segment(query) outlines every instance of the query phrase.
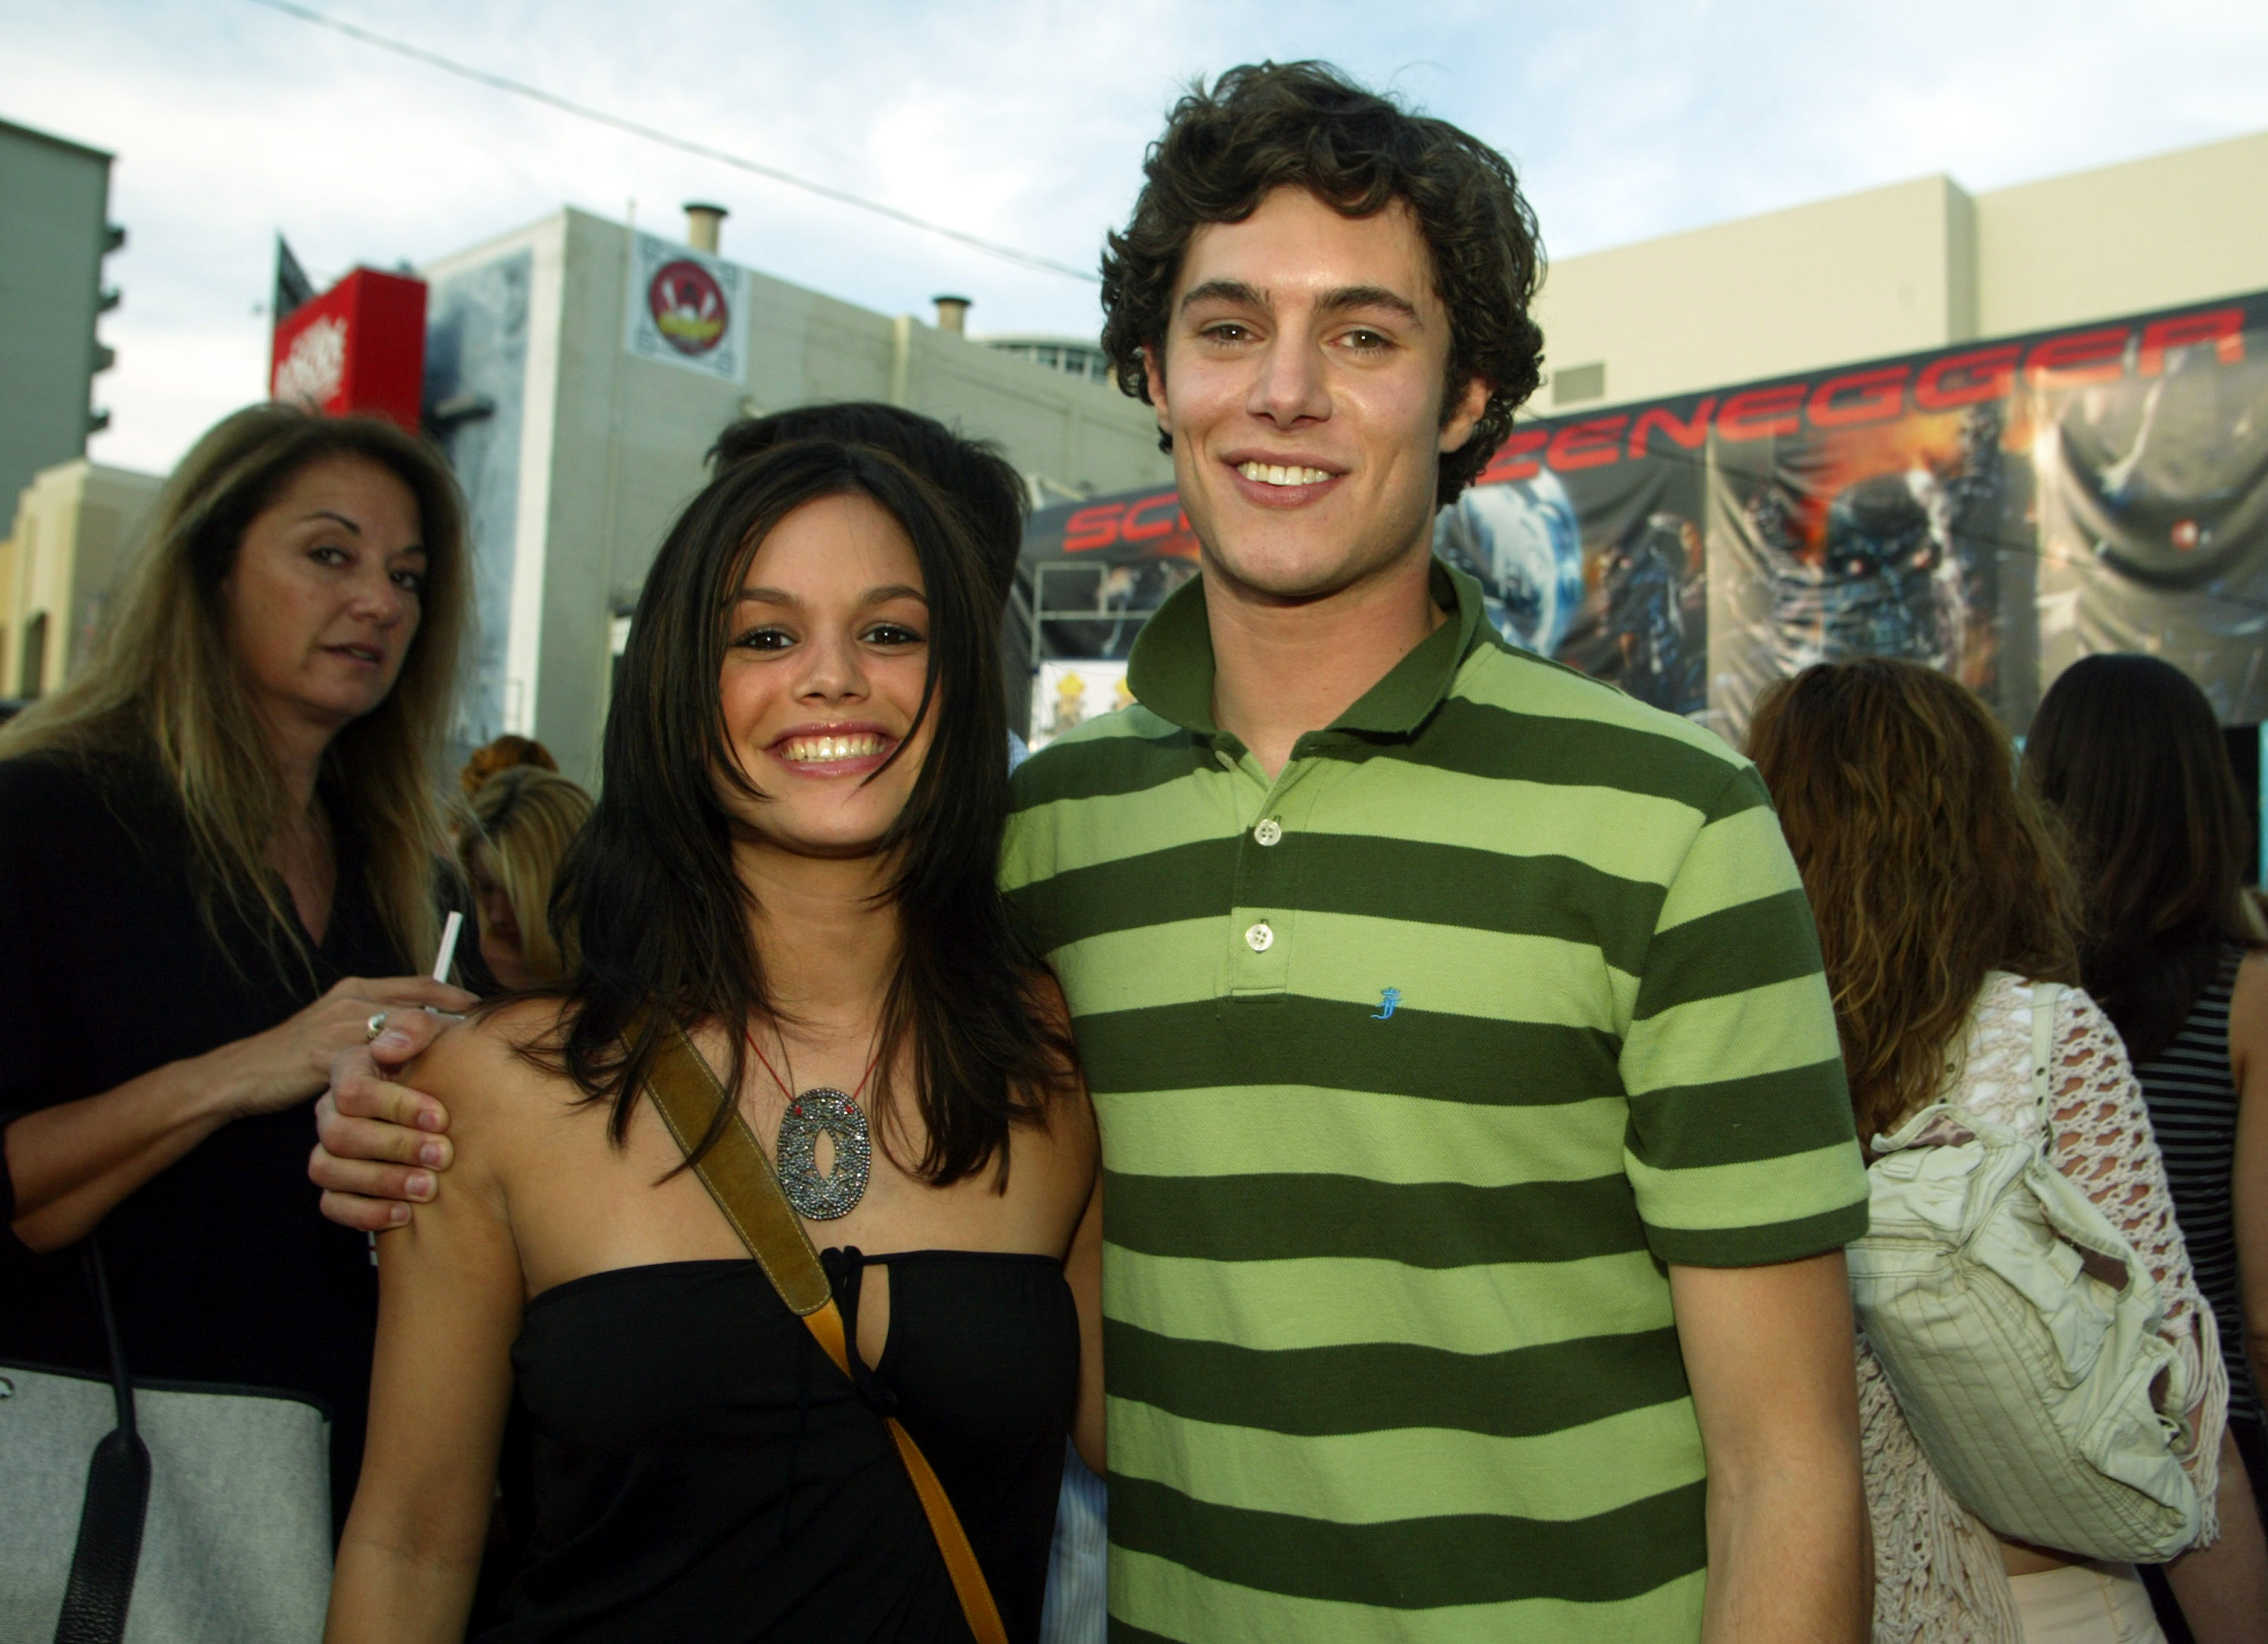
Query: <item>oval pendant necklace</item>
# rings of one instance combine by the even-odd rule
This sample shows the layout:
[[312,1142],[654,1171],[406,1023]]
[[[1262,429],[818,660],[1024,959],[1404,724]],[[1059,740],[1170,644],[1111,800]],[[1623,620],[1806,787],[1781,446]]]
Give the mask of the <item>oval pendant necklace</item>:
[[[846,1215],[860,1202],[870,1179],[872,1150],[868,1121],[858,1101],[880,1061],[879,1049],[856,1090],[849,1094],[833,1087],[818,1087],[798,1094],[762,1054],[751,1027],[747,1036],[749,1047],[787,1099],[776,1134],[776,1172],[784,1196],[799,1215],[813,1221],[830,1221]],[[835,1156],[830,1169],[823,1174],[816,1168],[816,1142],[822,1133],[832,1140]],[[781,1041],[783,1059],[792,1071],[783,1035]]]

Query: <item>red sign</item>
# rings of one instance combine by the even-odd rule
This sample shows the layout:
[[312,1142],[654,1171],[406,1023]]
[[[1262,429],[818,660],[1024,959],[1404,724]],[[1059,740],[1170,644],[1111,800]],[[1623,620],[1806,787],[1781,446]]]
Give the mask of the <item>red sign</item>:
[[412,277],[357,268],[325,292],[296,310],[275,329],[271,357],[270,397],[332,415],[362,413],[379,414],[413,431],[419,429],[423,389],[426,285]]
[[656,327],[665,341],[680,353],[696,357],[713,350],[725,335],[730,325],[729,304],[721,287],[709,270],[696,261],[681,259],[668,262],[657,270],[648,286],[647,303]]
[[1081,507],[1071,512],[1062,527],[1061,553],[1080,554],[1126,545],[1120,554],[1110,557],[1196,558],[1197,545],[1175,490],[1171,488]]

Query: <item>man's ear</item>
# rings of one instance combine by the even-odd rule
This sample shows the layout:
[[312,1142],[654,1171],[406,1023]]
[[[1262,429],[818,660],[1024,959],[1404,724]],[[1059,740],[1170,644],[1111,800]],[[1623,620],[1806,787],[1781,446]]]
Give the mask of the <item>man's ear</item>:
[[1486,408],[1491,388],[1489,383],[1476,376],[1468,380],[1462,393],[1453,402],[1440,435],[1438,450],[1445,454],[1459,450],[1469,441]]
[[1154,345],[1145,344],[1140,349],[1145,369],[1145,393],[1152,406],[1161,435],[1170,437],[1169,415],[1161,349]]

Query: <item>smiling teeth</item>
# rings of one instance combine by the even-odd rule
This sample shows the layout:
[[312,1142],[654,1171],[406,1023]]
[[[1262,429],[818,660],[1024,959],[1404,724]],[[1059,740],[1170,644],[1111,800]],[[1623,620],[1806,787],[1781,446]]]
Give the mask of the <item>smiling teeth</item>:
[[876,756],[882,752],[882,738],[871,733],[841,737],[812,737],[796,738],[784,744],[782,756],[792,762],[806,763],[828,762]]
[[1335,476],[1325,471],[1310,467],[1263,464],[1255,460],[1238,465],[1238,472],[1248,480],[1279,487],[1297,486],[1320,483]]

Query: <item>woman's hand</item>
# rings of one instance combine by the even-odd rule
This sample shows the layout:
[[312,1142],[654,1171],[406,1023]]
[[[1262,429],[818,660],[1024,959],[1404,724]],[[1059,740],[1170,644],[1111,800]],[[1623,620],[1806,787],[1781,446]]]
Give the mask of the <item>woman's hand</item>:
[[213,1052],[222,1084],[232,1096],[228,1118],[240,1118],[293,1106],[327,1089],[335,1057],[368,1043],[370,1018],[382,1012],[409,1011],[423,1007],[460,1014],[475,1002],[473,994],[426,978],[412,976],[375,980],[355,978],[343,979],[320,999],[276,1027]]
[[198,1056],[159,1067],[108,1091],[23,1114],[0,1133],[0,1167],[9,1171],[15,1193],[14,1233],[33,1251],[53,1251],[85,1237],[120,1202],[231,1120],[293,1106],[326,1088],[332,1060],[340,1051],[365,1043],[371,1016],[384,1009],[416,1013],[420,1005],[460,1011],[473,1003],[473,995],[422,977],[348,980],[278,1026]]

